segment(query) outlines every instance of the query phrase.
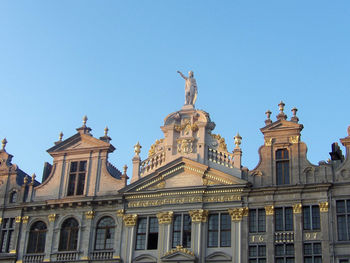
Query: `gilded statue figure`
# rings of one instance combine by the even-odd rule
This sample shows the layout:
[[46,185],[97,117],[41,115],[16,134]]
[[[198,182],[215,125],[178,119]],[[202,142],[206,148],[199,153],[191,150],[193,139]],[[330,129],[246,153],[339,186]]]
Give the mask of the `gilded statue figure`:
[[187,77],[184,75],[179,71],[177,71],[181,76],[181,77],[185,79],[185,105],[194,105],[197,97],[197,85],[195,77],[194,79],[194,75],[193,71],[189,71],[188,75],[190,75]]

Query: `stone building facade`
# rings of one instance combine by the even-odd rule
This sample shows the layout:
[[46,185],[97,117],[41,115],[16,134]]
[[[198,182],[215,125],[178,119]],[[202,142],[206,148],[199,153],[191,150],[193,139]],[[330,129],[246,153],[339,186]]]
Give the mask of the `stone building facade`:
[[108,162],[108,155],[115,150],[106,129],[104,137],[94,139],[84,117],[83,126],[77,129],[77,133],[65,140],[60,139],[48,151],[54,162],[45,165],[42,183],[36,181],[34,176],[28,175],[11,162],[12,156],[6,152],[6,140],[4,140],[0,154],[0,187],[1,211],[0,262],[201,262],[277,262],[319,262],[350,263],[350,126],[348,136],[339,140],[346,149],[345,158],[337,144],[332,145],[331,160],[314,165],[307,160],[305,143],[300,140],[303,127],[296,115],[297,109],[292,109],[293,115],[289,120],[284,112],[284,105],[281,101],[276,121],[271,119],[271,112],[266,112],[265,126],[261,130],[265,139],[259,150],[260,161],[252,171],[242,166],[241,138],[239,134],[234,137],[235,147],[232,152],[228,151],[224,138],[214,133],[215,125],[206,111],[195,109],[193,105],[185,105],[182,109],[167,116],[161,129],[164,135],[152,145],[145,160],[140,159],[141,146],[138,142],[134,147],[130,183],[128,184],[127,166],[121,171]]

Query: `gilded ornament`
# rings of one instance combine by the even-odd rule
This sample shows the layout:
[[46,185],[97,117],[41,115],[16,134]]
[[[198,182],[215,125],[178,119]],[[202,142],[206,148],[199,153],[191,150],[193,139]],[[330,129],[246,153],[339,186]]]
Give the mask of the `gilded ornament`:
[[328,212],[329,204],[327,201],[325,202],[321,202],[319,203],[320,211],[321,212]]
[[266,215],[274,215],[274,206],[272,205],[268,206],[265,206],[265,209]]
[[243,207],[239,208],[228,209],[229,214],[230,214],[232,222],[233,221],[237,221],[235,222],[241,221],[243,217],[244,211],[245,208],[241,208]]
[[215,135],[217,134],[211,134],[212,138],[216,139],[217,140],[219,145],[218,148],[219,151],[223,151],[227,152],[227,144],[225,143],[225,139],[219,134]]
[[189,211],[190,217],[191,215],[192,222],[197,223],[203,222],[207,222],[208,214],[208,210],[198,209],[200,210],[193,210]]
[[2,224],[2,218],[0,216],[0,224]]
[[183,153],[188,154],[193,152],[193,143],[194,139],[192,138],[188,139],[178,139],[177,142],[177,149],[178,153]]
[[299,140],[300,136],[298,135],[296,136],[291,136],[290,138],[290,142],[294,144],[299,142]]
[[21,221],[21,216],[17,216],[16,218],[15,216],[15,221],[16,223],[20,223]]
[[117,217],[123,217],[124,215],[124,209],[118,209],[117,212]]
[[167,212],[162,212],[157,214],[157,216],[159,224],[168,224],[172,223],[173,216],[173,212],[171,211]]
[[302,211],[302,204],[300,203],[296,204],[294,204],[293,207],[293,213],[296,214],[300,214]]
[[56,219],[57,215],[55,214],[49,214],[48,216],[49,222],[54,222]]
[[24,216],[22,217],[22,221],[24,224],[28,223],[29,217],[30,216]]
[[248,216],[249,214],[249,208],[247,207],[243,207],[243,216]]
[[127,227],[131,227],[136,225],[138,215],[136,214],[125,214],[123,217],[124,225]]
[[168,256],[175,253],[180,252],[193,256],[194,256],[194,253],[186,248],[184,248],[181,246],[175,246],[177,247],[173,249],[167,252],[166,252],[164,256]]
[[161,140],[156,140],[154,144],[152,144],[149,151],[148,156],[149,157],[153,155],[158,151],[162,149],[159,149],[159,146],[162,142],[163,144],[164,139],[159,139]]
[[265,146],[271,146],[272,144],[272,138],[265,138]]
[[86,219],[93,219],[95,214],[95,212],[91,210],[92,211],[89,211],[85,212],[85,215]]

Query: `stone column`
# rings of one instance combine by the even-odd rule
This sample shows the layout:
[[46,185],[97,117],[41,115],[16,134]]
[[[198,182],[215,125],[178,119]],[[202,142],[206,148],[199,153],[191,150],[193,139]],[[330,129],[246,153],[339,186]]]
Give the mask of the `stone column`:
[[51,258],[51,254],[53,249],[54,239],[54,231],[57,215],[55,214],[49,214],[48,217],[49,222],[48,229],[46,236],[45,245],[45,251],[44,262],[49,262]]
[[161,258],[166,252],[170,250],[170,228],[173,218],[173,213],[174,212],[171,211],[167,212],[162,212],[157,214],[158,222],[159,226],[158,247],[158,262],[161,262]]
[[326,200],[325,202],[321,202],[319,203],[320,211],[320,222],[322,237],[322,256],[324,261],[327,262],[330,258],[330,244],[329,225],[329,212],[328,214],[329,208],[329,204]]
[[12,239],[10,243],[9,249],[9,253],[12,254],[16,254],[17,252],[18,247],[17,247],[20,230],[21,230],[22,226],[21,221],[22,223],[22,217],[20,216],[16,216],[15,219],[14,226],[14,230],[11,239]]
[[17,237],[20,239],[18,245],[19,243],[19,248],[18,246],[16,253],[17,251],[17,259],[22,259],[24,254],[26,253],[26,249],[27,249],[25,245],[26,245],[25,241],[28,236],[29,232],[29,231],[27,228],[27,224],[29,220],[29,216],[23,216],[22,219],[22,229],[20,235]]
[[232,229],[231,233],[231,237],[232,245],[231,243],[232,251],[232,262],[236,263],[240,263],[242,262],[241,241],[242,234],[241,233],[241,222],[243,218],[243,214],[245,213],[245,208],[234,208],[232,209],[228,209],[228,211],[231,217],[231,229]]
[[122,249],[124,247],[123,242],[124,241],[123,236],[123,229],[124,231],[123,223],[124,209],[120,209],[116,211],[117,217],[117,219],[115,235],[114,240],[115,247],[116,249],[113,256],[114,259],[121,259]]
[[274,206],[272,205],[268,205],[270,206],[265,206],[266,218],[266,252],[267,262],[271,263],[274,262]]
[[294,244],[295,258],[295,262],[303,262],[303,233],[302,214],[302,203],[298,203],[293,205],[293,215],[294,235]]
[[89,260],[90,252],[92,244],[91,240],[93,240],[92,235],[92,223],[95,213],[95,212],[91,210],[92,211],[86,211],[84,214],[85,218],[84,227],[81,228],[80,241],[80,245],[78,249],[83,252],[82,253],[81,260],[85,260],[87,261]]
[[193,210],[189,211],[190,217],[191,215],[192,227],[191,240],[193,252],[198,256],[198,261],[200,262],[204,262],[205,258],[205,246],[206,248],[205,239],[206,241],[205,229],[202,223],[206,223],[208,218],[208,210],[199,209],[197,210]]
[[248,207],[244,207],[243,210],[243,215],[241,229],[241,253],[242,251],[241,258],[241,262],[248,262],[248,256],[249,244],[248,246],[249,238],[249,226],[248,219],[249,211]]
[[125,228],[124,231],[122,239],[123,241],[122,249],[121,254],[122,252],[122,258],[125,260],[122,262],[132,262],[133,254],[133,249],[135,245],[134,242],[134,234],[136,227],[138,215],[136,214],[127,214],[123,215],[123,220]]

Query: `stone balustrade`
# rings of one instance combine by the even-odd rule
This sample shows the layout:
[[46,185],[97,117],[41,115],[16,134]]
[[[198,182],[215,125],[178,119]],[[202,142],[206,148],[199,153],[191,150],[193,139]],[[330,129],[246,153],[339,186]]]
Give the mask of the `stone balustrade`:
[[141,162],[140,171],[140,175],[143,176],[153,171],[157,168],[161,166],[165,161],[165,151],[164,151],[156,153],[152,156]]
[[222,152],[214,149],[208,148],[208,160],[211,162],[224,166],[229,168],[233,168],[234,166],[234,158],[233,154],[226,152]]
[[105,250],[101,251],[95,251],[91,253],[90,254],[89,258],[92,260],[99,260],[112,259],[113,257],[113,250]]
[[61,261],[65,262],[69,261],[73,261],[77,260],[79,256],[79,252],[58,252],[54,255],[56,256],[56,261]]
[[294,232],[292,231],[284,231],[282,232],[275,232],[275,243],[290,243],[294,242]]
[[26,263],[36,263],[43,262],[44,258],[44,254],[28,254],[23,256],[23,262]]

